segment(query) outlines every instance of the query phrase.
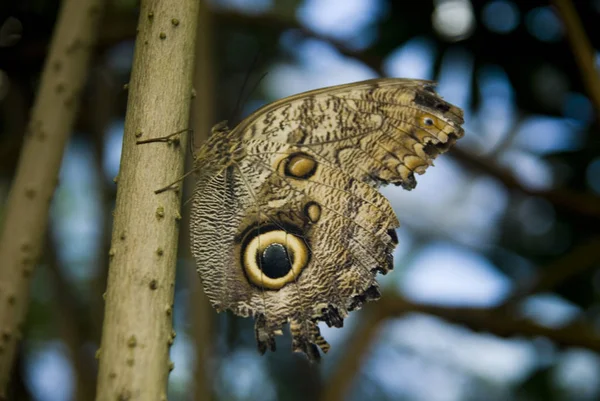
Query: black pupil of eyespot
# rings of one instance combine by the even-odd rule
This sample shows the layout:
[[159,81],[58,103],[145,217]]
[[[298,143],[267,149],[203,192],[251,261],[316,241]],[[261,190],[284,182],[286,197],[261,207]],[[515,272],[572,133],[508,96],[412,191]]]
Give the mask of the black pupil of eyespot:
[[274,279],[283,277],[288,273],[292,266],[292,263],[286,248],[281,244],[275,243],[268,246],[263,252],[260,258],[259,265],[264,274],[270,278]]

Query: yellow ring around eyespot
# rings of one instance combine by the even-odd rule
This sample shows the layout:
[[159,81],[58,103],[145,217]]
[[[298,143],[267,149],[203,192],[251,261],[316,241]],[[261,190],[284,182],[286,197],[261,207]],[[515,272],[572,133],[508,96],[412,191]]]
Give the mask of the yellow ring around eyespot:
[[[306,244],[299,238],[294,235],[281,230],[275,230],[258,235],[251,239],[245,248],[242,260],[244,269],[249,279],[253,284],[263,288],[276,290],[281,288],[288,283],[294,281],[308,262],[309,258],[309,253]],[[292,267],[288,273],[282,277],[274,279],[267,276],[261,271],[257,263],[257,259],[256,255],[261,253],[270,245],[275,243],[284,245],[292,262]]]

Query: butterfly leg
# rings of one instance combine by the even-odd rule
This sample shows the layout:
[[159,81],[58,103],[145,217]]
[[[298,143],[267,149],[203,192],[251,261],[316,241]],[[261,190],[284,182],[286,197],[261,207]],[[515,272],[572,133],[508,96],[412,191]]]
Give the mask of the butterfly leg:
[[140,140],[136,141],[136,144],[144,144],[156,142],[165,142],[169,144],[178,144],[179,142],[179,135],[185,132],[190,132],[190,134],[193,130],[189,128],[184,129],[162,137],[148,139],[144,140]]
[[166,191],[171,189],[176,190],[180,189],[179,188],[178,183],[182,181],[187,177],[192,174],[196,172],[196,170],[192,169],[176,180],[168,185],[159,189],[154,191],[155,194],[159,194]]
[[[187,132],[191,133],[194,130],[187,128],[182,130],[172,133],[166,136],[144,140],[135,141],[137,145],[150,143],[157,142],[165,142],[170,145],[173,144],[178,145],[180,140],[179,137],[180,134]],[[159,189],[154,191],[156,195],[171,189],[178,190],[179,188],[176,184],[180,182],[187,177],[191,173],[195,171],[192,170],[168,185]]]

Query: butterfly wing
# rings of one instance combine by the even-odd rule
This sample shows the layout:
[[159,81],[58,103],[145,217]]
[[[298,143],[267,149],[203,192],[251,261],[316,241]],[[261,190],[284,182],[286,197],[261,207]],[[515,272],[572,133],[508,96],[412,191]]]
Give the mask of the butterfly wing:
[[463,134],[461,110],[445,102],[434,93],[430,81],[379,79],[313,91],[280,100],[255,112],[232,131],[219,132],[205,145],[197,162],[200,173],[195,192],[191,227],[192,247],[207,296],[218,310],[230,309],[240,316],[255,316],[257,342],[261,352],[275,347],[274,335],[281,333],[282,326],[289,322],[295,351],[305,352],[311,360],[320,358],[317,346],[326,352],[329,347],[319,333],[318,320],[340,328],[347,313],[380,296],[375,274],[393,268],[392,253],[397,241],[395,232],[398,222],[388,202],[375,188],[382,184],[392,183],[411,190],[416,184],[414,173],[422,174],[436,156],[445,151]]

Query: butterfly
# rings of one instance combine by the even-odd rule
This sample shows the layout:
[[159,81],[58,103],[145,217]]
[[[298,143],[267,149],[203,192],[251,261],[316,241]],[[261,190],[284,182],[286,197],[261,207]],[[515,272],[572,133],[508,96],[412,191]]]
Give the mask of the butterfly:
[[211,138],[194,154],[194,169],[197,174],[192,201],[190,231],[192,251],[205,292],[216,311],[231,310],[235,315],[254,318],[256,339],[259,351],[276,350],[275,335],[281,335],[283,326],[289,323],[293,350],[305,353],[312,362],[320,359],[320,350],[326,353],[330,346],[320,334],[318,322],[325,322],[328,326],[341,327],[349,312],[358,309],[366,302],[381,298],[376,273],[385,274],[393,268],[393,251],[398,242],[396,232],[399,222],[387,199],[376,190],[382,185],[395,184],[411,191],[416,185],[415,174],[423,174],[438,154],[445,152],[463,135],[463,110],[444,101],[434,90],[434,83],[423,80],[384,78],[319,89],[288,97],[262,107],[231,129],[223,122],[213,127]]

